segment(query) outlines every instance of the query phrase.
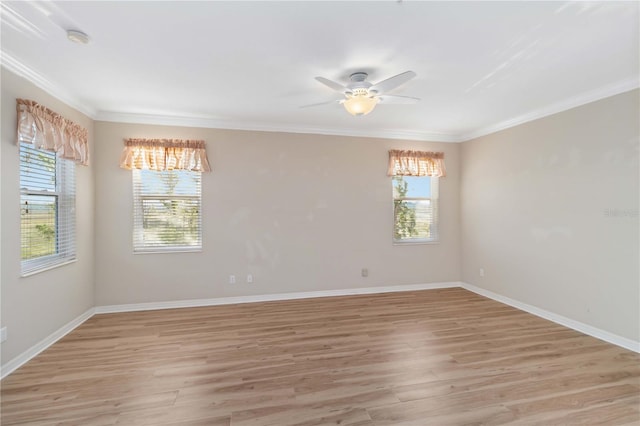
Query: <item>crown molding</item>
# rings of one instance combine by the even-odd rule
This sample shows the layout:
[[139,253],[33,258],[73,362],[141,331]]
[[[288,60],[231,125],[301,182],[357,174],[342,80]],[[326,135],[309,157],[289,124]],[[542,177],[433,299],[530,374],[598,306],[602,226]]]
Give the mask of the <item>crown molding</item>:
[[530,112],[526,114],[503,121],[491,126],[485,127],[460,136],[460,141],[467,141],[516,126],[548,116],[581,106],[593,102],[633,90],[640,87],[640,78],[634,77],[584,93],[579,95]]
[[18,59],[4,51],[0,51],[0,65],[9,71],[29,81],[52,96],[93,119],[95,119],[97,111],[93,108],[80,101],[66,90],[53,83],[39,73],[22,63]]
[[640,79],[636,77],[605,86],[530,112],[465,134],[457,134],[409,130],[409,131],[385,129],[372,131],[348,129],[333,129],[298,126],[289,124],[273,125],[262,123],[249,123],[242,121],[228,121],[204,116],[186,116],[99,111],[83,103],[65,89],[53,83],[40,74],[22,63],[10,54],[0,50],[0,64],[8,70],[24,78],[56,98],[97,121],[189,127],[195,127],[250,131],[277,132],[375,138],[457,143],[467,141],[516,126],[602,99],[636,89],[640,87]]
[[1,65],[15,74],[27,80],[56,98],[97,121],[174,126],[211,128],[235,130],[295,133],[358,137],[410,140],[440,142],[463,142],[457,135],[445,133],[395,130],[366,131],[346,129],[332,129],[297,126],[288,124],[280,125],[271,125],[264,123],[252,123],[222,120],[210,117],[130,113],[99,111],[83,103],[65,89],[48,80],[44,76],[25,65],[12,55],[0,50]]
[[393,139],[439,142],[462,142],[460,138],[455,135],[444,133],[410,131],[388,130],[383,129],[374,131],[345,129],[333,129],[298,126],[288,124],[274,125],[263,123],[256,123],[220,120],[208,117],[196,117],[112,112],[100,111],[95,115],[95,120],[100,121],[126,123],[209,128],[248,131],[275,132],[313,134],[337,136],[359,137]]

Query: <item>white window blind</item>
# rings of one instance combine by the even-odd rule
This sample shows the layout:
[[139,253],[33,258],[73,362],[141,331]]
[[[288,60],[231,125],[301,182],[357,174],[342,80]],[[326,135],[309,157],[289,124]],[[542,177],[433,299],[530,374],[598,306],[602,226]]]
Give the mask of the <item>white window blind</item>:
[[133,242],[134,252],[200,251],[202,247],[201,216],[201,173],[182,170],[160,171],[134,169],[132,172],[133,180],[134,210],[134,223]]
[[54,152],[37,149],[31,143],[20,142],[21,236],[21,274],[26,275],[74,260],[76,256],[75,243],[75,165],[74,161],[58,158]]
[[437,218],[438,208],[438,178],[425,176],[421,177],[411,176],[395,176],[392,178],[393,188],[394,210],[394,234],[393,239],[395,243],[425,243],[438,241],[438,223]]

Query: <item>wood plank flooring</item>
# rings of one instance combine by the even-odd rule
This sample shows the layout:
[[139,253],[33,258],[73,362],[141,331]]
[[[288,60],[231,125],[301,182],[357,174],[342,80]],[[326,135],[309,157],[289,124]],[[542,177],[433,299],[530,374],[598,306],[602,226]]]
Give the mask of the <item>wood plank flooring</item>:
[[502,424],[545,425],[640,425],[640,355],[633,353],[461,289],[425,291],[96,315],[1,382],[1,425],[200,425],[205,426],[372,425],[498,425]]

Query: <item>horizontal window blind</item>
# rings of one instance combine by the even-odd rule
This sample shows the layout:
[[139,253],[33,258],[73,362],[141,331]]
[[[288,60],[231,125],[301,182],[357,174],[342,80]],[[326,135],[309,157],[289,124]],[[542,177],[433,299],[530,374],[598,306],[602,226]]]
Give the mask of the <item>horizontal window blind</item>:
[[34,148],[32,144],[21,142],[20,146],[21,232],[21,273],[25,275],[63,263],[74,260],[76,255],[75,248],[75,165],[73,161],[57,158],[55,153]]
[[163,171],[140,170],[134,169],[133,173],[134,219],[133,248],[135,252],[189,251],[200,250],[202,246],[201,217],[201,173],[181,170]]
[[438,179],[433,177],[394,176],[393,180],[394,214],[394,242],[398,243],[407,242],[432,242],[438,240],[437,211]]
[[[411,239],[431,239],[434,229],[432,229],[433,215],[431,200],[427,199],[402,199],[396,200],[395,209],[395,226],[399,237],[395,238],[404,240]],[[401,212],[406,212],[406,214],[401,214]]]

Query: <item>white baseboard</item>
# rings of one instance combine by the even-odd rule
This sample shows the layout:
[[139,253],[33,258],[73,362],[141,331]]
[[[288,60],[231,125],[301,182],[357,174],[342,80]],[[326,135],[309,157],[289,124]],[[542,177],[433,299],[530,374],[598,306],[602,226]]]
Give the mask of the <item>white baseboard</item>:
[[257,295],[242,296],[202,299],[195,299],[175,301],[114,305],[98,306],[94,309],[96,314],[124,312],[192,307],[197,307],[260,302],[302,299],[312,298],[383,293],[438,289],[460,287],[461,282],[443,282],[441,283],[435,283],[391,286],[314,291]]
[[176,308],[209,306],[270,301],[288,300],[310,298],[382,293],[410,291],[460,287],[460,282],[437,283],[376,287],[344,289],[304,292],[287,293],[217,298],[131,304],[104,306],[95,307],[88,310],[21,354],[4,364],[0,368],[0,378],[4,378],[36,356],[90,318],[95,314],[139,311]]
[[258,295],[173,301],[101,306],[91,308],[38,343],[0,367],[0,379],[5,377],[30,360],[90,318],[96,314],[193,307],[211,306],[233,304],[326,297],[383,293],[439,289],[461,287],[470,291],[516,308],[626,349],[640,353],[640,343],[548,311],[509,298],[473,285],[461,282],[443,282],[436,283],[360,288]]
[[617,335],[589,325],[563,316],[501,295],[473,285],[462,282],[461,287],[475,293],[516,308],[580,332],[635,352],[640,353],[640,342]]
[[93,316],[95,312],[95,308],[91,308],[62,327],[21,354],[4,364],[0,368],[0,378],[4,378],[21,366],[46,349]]

